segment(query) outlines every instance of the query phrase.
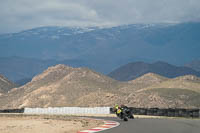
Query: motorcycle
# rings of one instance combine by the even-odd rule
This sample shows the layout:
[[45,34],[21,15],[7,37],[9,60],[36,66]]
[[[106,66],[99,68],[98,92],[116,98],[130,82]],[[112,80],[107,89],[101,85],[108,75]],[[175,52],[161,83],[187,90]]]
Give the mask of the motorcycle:
[[128,119],[134,119],[134,117],[131,109],[127,107],[121,107],[121,108],[117,110],[116,115],[121,119],[125,121],[128,121]]
[[132,109],[125,106],[124,108],[127,115],[129,119],[134,119],[134,117]]

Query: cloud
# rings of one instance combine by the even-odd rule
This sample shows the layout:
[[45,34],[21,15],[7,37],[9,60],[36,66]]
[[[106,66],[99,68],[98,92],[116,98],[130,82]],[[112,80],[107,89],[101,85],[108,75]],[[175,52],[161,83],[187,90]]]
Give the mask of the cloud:
[[117,22],[120,23],[138,23],[167,22],[177,22],[192,21],[199,20],[200,16],[200,1],[196,0],[118,0],[117,2],[113,2],[113,0],[93,0],[93,2],[90,2],[92,7],[96,6],[96,10],[98,14],[107,19],[112,18],[112,20]]
[[74,0],[14,0],[1,0],[0,5],[0,26],[1,32],[13,32],[25,29],[30,28],[41,26],[57,25],[62,26],[108,26],[124,24],[137,23],[149,23],[172,22],[200,21],[200,0],[136,0]]

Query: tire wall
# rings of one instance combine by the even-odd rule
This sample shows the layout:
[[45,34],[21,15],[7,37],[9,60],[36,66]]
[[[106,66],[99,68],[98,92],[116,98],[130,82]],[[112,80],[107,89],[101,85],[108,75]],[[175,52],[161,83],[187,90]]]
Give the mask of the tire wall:
[[[200,110],[198,109],[177,109],[179,108],[174,109],[170,108],[166,109],[154,108],[138,108],[130,107],[134,115],[143,115],[156,116],[160,116],[175,117],[192,117],[196,118],[200,117]],[[112,109],[111,107],[111,112],[113,113]]]

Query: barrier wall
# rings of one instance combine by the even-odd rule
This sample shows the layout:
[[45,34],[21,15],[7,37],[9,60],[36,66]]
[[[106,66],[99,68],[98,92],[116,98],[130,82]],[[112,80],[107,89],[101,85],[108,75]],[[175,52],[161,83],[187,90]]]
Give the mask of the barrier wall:
[[[175,117],[193,117],[195,118],[200,117],[200,110],[198,109],[182,109],[178,108],[174,109],[170,108],[166,109],[152,108],[138,108],[130,107],[133,113],[133,114],[138,115],[143,115],[156,116],[160,116]],[[111,112],[115,113],[112,110],[111,108]]]
[[63,107],[55,108],[57,107],[53,108],[49,107],[50,108],[25,108],[24,111],[25,114],[110,114],[110,107],[99,107],[89,108],[73,107]]
[[0,113],[24,113],[24,108],[20,109],[10,109],[0,110]]
[[[91,108],[73,107],[57,107],[53,108],[49,107],[50,108],[30,108],[14,109],[10,109],[0,110],[0,113],[17,113],[34,114],[109,114],[114,113],[110,107],[97,107]],[[168,109],[150,108],[138,108],[130,107],[134,115],[145,115],[158,116],[177,117],[193,117],[195,118],[200,117],[200,109],[177,109],[179,108],[173,109]]]

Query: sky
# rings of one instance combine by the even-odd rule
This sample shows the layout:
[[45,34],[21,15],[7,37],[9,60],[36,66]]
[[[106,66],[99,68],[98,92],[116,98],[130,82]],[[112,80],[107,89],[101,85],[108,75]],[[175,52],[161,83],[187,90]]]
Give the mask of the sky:
[[193,21],[198,22],[200,21],[200,0],[0,0],[0,33],[18,32],[19,31],[32,28],[44,26],[74,26],[78,27],[95,26],[113,26],[126,24],[143,23],[172,23],[189,22]]

